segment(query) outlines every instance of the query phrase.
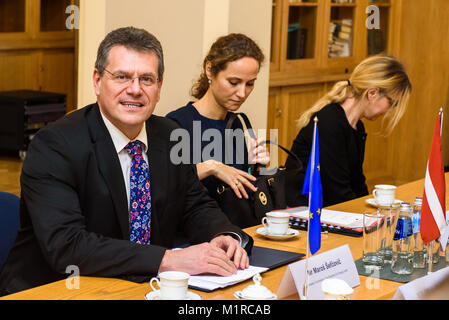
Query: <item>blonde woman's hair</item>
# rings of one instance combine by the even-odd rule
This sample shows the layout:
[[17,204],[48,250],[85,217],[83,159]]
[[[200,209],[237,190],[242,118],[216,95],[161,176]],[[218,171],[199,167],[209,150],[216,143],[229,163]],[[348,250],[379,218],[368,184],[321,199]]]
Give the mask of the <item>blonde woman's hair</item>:
[[384,116],[382,122],[382,132],[386,135],[390,134],[405,112],[408,102],[412,86],[403,66],[398,60],[391,56],[387,55],[376,55],[367,58],[357,65],[348,80],[336,82],[330,91],[318,100],[311,108],[304,112],[297,121],[299,129],[305,127],[309,122],[313,114],[314,114],[330,103],[343,103],[347,98],[352,97],[361,100],[365,97],[369,89],[374,88],[379,88],[380,93],[388,96],[393,95],[397,98],[394,107],[389,109]]

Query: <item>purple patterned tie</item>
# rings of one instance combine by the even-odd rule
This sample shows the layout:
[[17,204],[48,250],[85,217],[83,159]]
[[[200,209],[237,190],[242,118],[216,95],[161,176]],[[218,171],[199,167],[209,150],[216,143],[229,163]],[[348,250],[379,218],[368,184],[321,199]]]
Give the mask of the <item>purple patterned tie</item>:
[[140,244],[150,244],[151,203],[149,168],[142,155],[142,143],[139,141],[134,141],[129,143],[125,148],[132,158],[132,165],[130,171],[130,210],[129,214],[130,234],[130,240]]

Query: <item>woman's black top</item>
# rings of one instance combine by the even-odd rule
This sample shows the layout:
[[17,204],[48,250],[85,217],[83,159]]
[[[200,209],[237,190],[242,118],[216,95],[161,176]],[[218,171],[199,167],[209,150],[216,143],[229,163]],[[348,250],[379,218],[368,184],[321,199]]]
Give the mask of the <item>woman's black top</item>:
[[[297,155],[304,164],[308,163],[312,147],[314,116],[318,116],[318,129],[320,164],[320,171],[323,194],[323,206],[327,206],[367,195],[368,191],[363,172],[363,166],[366,135],[362,121],[357,121],[357,129],[352,128],[349,123],[344,110],[338,103],[327,105],[311,117],[311,121],[303,128],[299,132],[293,143],[291,151]],[[307,205],[307,199],[301,194],[304,181],[304,175],[308,165],[305,165],[303,171],[295,177],[297,188],[290,187],[287,193],[288,206]],[[298,163],[289,156],[286,162],[286,169],[295,169]]]
[[[208,118],[201,115],[190,101],[187,105],[169,113],[165,116],[175,121],[184,129],[188,132],[190,139],[189,141],[190,163],[195,164],[205,161],[209,159],[213,159],[244,171],[247,172],[249,168],[247,150],[244,141],[244,136],[242,131],[241,139],[233,138],[226,138],[226,134],[225,130],[230,116],[229,112],[224,120],[217,120]],[[224,183],[212,175],[201,180],[204,185],[212,196],[217,192],[217,187]],[[239,121],[234,121],[232,129],[243,129]]]

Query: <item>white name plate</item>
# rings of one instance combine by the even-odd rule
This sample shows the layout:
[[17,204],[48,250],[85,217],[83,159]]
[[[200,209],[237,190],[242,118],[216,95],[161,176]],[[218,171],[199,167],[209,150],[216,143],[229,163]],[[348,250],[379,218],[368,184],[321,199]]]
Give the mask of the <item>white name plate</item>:
[[397,290],[391,300],[449,300],[449,267],[447,267],[407,283],[398,287]]
[[[344,245],[308,258],[308,273],[309,281],[307,299],[312,300],[323,300],[324,294],[321,289],[321,282],[326,279],[335,278],[343,280],[350,286],[353,287],[360,285],[360,279],[350,250],[348,245]],[[277,291],[277,295],[279,299],[292,295],[297,292],[300,298],[303,298],[303,289],[305,281],[305,275],[306,259],[293,263],[288,266]]]

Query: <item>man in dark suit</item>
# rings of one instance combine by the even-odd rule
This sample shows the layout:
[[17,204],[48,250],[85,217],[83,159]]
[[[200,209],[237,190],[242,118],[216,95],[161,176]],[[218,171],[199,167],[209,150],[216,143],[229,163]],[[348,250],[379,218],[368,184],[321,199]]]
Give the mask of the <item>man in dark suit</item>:
[[[129,27],[115,30],[108,34],[99,47],[93,78],[98,103],[87,106],[40,130],[30,145],[23,166],[21,178],[21,226],[14,245],[0,274],[0,296],[66,278],[68,268],[77,267],[81,275],[123,278],[136,281],[145,281],[159,272],[170,270],[186,271],[190,274],[212,273],[231,276],[239,268],[248,268],[248,252],[252,245],[252,239],[236,226],[232,225],[201,185],[191,165],[174,165],[170,160],[170,132],[177,127],[173,121],[152,114],[160,95],[164,70],[162,49],[158,40],[146,31]],[[131,224],[130,190],[135,187],[129,179],[135,163],[126,147],[133,141],[138,141],[143,150],[142,156],[149,171],[148,192],[150,200],[145,206],[148,224],[141,230],[147,236],[136,241]],[[192,246],[181,250],[172,250],[176,234],[181,227]]]

